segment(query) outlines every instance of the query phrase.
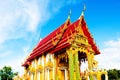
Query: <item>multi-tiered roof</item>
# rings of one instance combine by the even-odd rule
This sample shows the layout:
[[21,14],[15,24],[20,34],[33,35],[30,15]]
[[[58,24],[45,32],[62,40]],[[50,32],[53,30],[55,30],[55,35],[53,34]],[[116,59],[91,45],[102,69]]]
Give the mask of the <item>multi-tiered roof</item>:
[[55,53],[67,48],[68,47],[72,44],[70,42],[69,44],[68,37],[69,37],[76,32],[77,27],[81,27],[80,28],[83,33],[87,38],[88,39],[88,43],[91,45],[92,49],[95,53],[95,55],[100,54],[100,53],[90,33],[87,26],[83,15],[81,15],[81,16],[78,20],[73,23],[70,23],[70,18],[67,19],[65,23],[64,23],[54,31],[47,36],[38,43],[38,44],[33,50],[26,60],[22,65],[22,66],[26,66],[29,65],[30,62],[37,57],[38,57],[46,53]]

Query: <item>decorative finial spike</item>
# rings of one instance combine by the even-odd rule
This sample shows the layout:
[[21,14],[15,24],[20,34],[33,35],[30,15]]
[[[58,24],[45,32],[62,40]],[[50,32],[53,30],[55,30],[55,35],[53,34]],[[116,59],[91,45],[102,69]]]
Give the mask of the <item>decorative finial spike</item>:
[[68,17],[68,19],[70,19],[71,13],[71,9],[70,9]]
[[71,15],[71,8],[69,14]]
[[[84,12],[86,9],[86,7],[84,3],[83,9],[81,15],[82,16],[84,16]],[[80,17],[79,18],[80,20]]]
[[84,3],[84,12],[86,9],[86,5]]
[[82,11],[82,14],[80,15],[84,16],[84,12],[86,9],[85,3]]

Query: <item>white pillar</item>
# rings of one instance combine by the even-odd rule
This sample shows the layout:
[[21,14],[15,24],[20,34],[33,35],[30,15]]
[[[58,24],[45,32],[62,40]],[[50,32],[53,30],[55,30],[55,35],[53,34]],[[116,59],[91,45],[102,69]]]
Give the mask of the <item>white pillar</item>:
[[45,57],[46,56],[42,55],[42,59],[43,71],[42,69],[43,75],[43,80],[45,80]]
[[108,80],[108,76],[109,75],[105,74],[105,80]]
[[31,80],[34,80],[34,74],[32,72],[31,76]]
[[55,58],[54,53],[52,58],[53,60],[53,80],[55,80],[55,69],[56,67],[55,62]]
[[37,80],[40,80],[40,72],[37,72]]
[[52,77],[53,75],[53,80],[55,80],[55,71],[53,70],[55,70],[53,66],[52,71],[53,69],[52,75],[53,73]]
[[49,75],[49,69],[47,69],[48,79],[46,80],[49,80],[50,76]]
[[67,80],[67,69],[65,69],[65,80]]

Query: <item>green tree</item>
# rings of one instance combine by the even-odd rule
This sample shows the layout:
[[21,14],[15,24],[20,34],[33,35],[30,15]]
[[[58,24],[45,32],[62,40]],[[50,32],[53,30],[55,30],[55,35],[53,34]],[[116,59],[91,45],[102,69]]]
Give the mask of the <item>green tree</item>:
[[119,80],[120,78],[120,70],[117,70],[118,76]]
[[109,80],[115,80],[119,79],[118,74],[117,70],[118,71],[119,70],[113,69],[112,70],[108,70],[108,76]]
[[18,74],[18,72],[14,73],[12,70],[12,68],[8,66],[4,66],[1,70],[0,68],[0,74],[1,80],[13,80],[13,77]]

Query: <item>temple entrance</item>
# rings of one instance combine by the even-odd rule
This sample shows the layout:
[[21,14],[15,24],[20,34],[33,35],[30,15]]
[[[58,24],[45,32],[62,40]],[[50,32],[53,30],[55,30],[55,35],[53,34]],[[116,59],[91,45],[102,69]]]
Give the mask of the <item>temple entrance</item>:
[[80,70],[80,75],[82,79],[83,80],[87,80],[87,75],[86,77],[87,73],[88,66],[87,61],[87,57],[85,52],[82,52],[78,51],[78,57]]
[[65,80],[65,70],[61,70],[62,77],[61,75],[62,78],[63,76],[63,80]]
[[85,60],[86,58],[86,54],[87,53],[83,52],[78,51],[78,56],[79,62],[81,60]]
[[105,74],[102,74],[101,76],[101,80],[105,80]]
[[86,71],[87,65],[87,61],[86,54],[87,53],[83,52],[78,51],[78,53],[79,65],[81,70],[79,71],[84,72],[85,69]]
[[63,52],[64,53],[62,53],[58,55],[57,54],[58,60],[58,74],[57,72],[58,76],[58,80],[67,80],[68,76],[67,77],[68,72],[67,74],[68,70],[68,58],[67,54]]

